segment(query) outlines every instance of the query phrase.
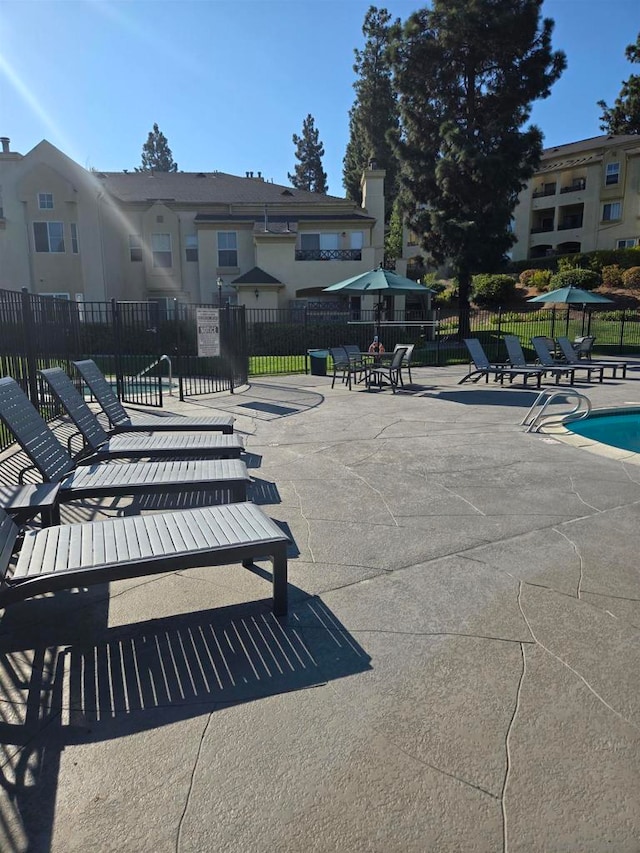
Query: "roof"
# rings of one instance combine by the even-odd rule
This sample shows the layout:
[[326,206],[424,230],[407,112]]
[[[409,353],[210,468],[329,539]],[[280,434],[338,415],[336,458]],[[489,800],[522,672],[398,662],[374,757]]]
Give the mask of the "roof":
[[93,173],[111,195],[123,202],[161,201],[200,204],[223,204],[246,203],[255,204],[320,205],[329,203],[356,204],[346,199],[307,191],[272,183],[261,178],[241,177],[219,172],[178,172],[172,173],[152,171],[134,172],[104,172],[98,171]]
[[280,281],[256,266],[239,277],[233,280],[233,285],[248,284],[281,284]]

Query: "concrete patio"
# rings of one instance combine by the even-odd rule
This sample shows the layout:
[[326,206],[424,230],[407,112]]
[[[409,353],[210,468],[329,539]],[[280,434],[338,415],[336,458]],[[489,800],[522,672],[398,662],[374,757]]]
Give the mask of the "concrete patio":
[[[271,613],[269,564],[189,570],[42,598],[11,606],[0,618],[2,783],[0,794],[0,851],[142,851],[190,853],[205,851],[403,851],[639,852],[640,848],[640,466],[635,459],[608,458],[518,426],[537,392],[517,386],[457,385],[465,367],[414,369],[414,385],[402,392],[331,389],[330,377],[298,376],[261,379],[234,395],[166,401],[166,410],[191,414],[231,412],[246,442],[256,501],[291,534],[289,616],[278,621]],[[626,381],[606,379],[603,385],[578,384],[596,406],[640,404],[640,364]],[[157,502],[124,500],[63,506],[62,522],[162,508]],[[15,459],[7,458],[4,472],[15,473]]]

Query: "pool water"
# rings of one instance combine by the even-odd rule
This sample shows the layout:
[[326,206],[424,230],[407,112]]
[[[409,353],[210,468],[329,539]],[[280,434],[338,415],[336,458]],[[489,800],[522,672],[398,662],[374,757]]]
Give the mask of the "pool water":
[[566,428],[579,435],[614,447],[634,452],[640,453],[640,410],[635,410],[606,414],[594,414],[583,420],[570,422],[565,424]]

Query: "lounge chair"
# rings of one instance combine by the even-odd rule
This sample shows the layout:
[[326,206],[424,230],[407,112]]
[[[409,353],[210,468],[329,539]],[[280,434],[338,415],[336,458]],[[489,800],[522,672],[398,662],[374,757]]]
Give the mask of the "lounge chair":
[[287,611],[287,537],[279,527],[256,506],[250,503],[232,504],[58,526],[25,532],[13,573],[9,569],[21,530],[4,511],[0,509],[0,607],[44,593],[183,569],[240,562],[247,568],[258,557],[268,557],[272,560],[273,608],[275,615],[285,615]]
[[[580,360],[579,355],[567,337],[558,337],[557,341],[562,353],[568,364],[573,365],[580,365]],[[612,372],[612,378],[616,378],[618,368],[622,373],[622,379],[626,378],[628,363],[623,361],[593,360],[589,359],[589,365],[600,366],[603,368],[611,368]]]
[[239,436],[217,433],[177,433],[173,435],[160,434],[139,436],[135,435],[117,435],[110,438],[94,414],[82,398],[69,378],[61,368],[50,368],[39,371],[56,398],[67,412],[83,437],[87,449],[80,458],[88,457],[92,462],[120,457],[143,458],[194,456],[200,458],[238,458],[244,448]]
[[389,384],[395,395],[398,384],[402,384],[402,379],[400,374],[402,362],[406,352],[405,348],[401,347],[396,349],[389,363],[376,363],[367,366],[366,378],[366,382],[369,387],[375,385],[381,388],[383,384]]
[[218,431],[229,434],[233,432],[234,417],[223,416],[196,418],[189,418],[177,416],[162,417],[158,416],[139,416],[133,422],[95,362],[88,359],[72,362],[109,420],[113,433],[124,432],[193,431]]
[[591,361],[593,348],[595,341],[595,336],[587,335],[589,336],[577,336],[572,343],[572,348],[579,358],[585,358]]
[[[542,366],[551,368],[560,366],[561,368],[564,364],[555,360],[549,348],[549,338],[540,336],[536,336],[531,339],[539,361]],[[571,368],[574,372],[574,377],[577,371],[582,371],[587,373],[587,381],[591,381],[591,373],[599,374],[599,382],[603,383],[603,367],[597,365],[580,363],[582,364],[572,364]]]
[[62,503],[83,498],[200,491],[215,489],[229,490],[233,501],[246,500],[246,490],[249,477],[245,464],[238,459],[218,460],[182,460],[159,462],[98,464],[75,466],[73,460],[15,381],[9,377],[0,378],[0,419],[12,433],[46,483],[59,483],[58,501]]
[[514,367],[526,368],[540,371],[543,375],[550,374],[555,377],[556,385],[562,376],[567,376],[569,383],[573,385],[574,379],[574,375],[570,366],[545,367],[541,365],[527,364],[526,359],[519,338],[514,335],[504,335],[504,341],[506,346],[510,364]]
[[539,368],[521,367],[513,367],[503,364],[491,364],[488,359],[479,340],[475,338],[471,339],[463,339],[475,368],[459,381],[458,385],[470,380],[477,382],[484,376],[487,383],[491,375],[502,384],[507,377],[510,383],[518,376],[522,376],[525,386],[529,378],[535,378],[539,389],[541,384],[542,372]]

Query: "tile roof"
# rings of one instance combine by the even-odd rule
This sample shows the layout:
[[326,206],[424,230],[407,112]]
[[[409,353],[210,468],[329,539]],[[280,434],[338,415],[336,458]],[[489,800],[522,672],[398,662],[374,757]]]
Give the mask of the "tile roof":
[[348,206],[355,206],[355,203],[343,198],[315,193],[275,184],[260,178],[246,178],[219,172],[196,173],[190,172],[165,173],[161,172],[97,172],[93,174],[111,195],[124,202],[141,202],[155,200],[171,202],[202,204],[229,204],[240,203],[259,204],[316,205],[341,203]]

